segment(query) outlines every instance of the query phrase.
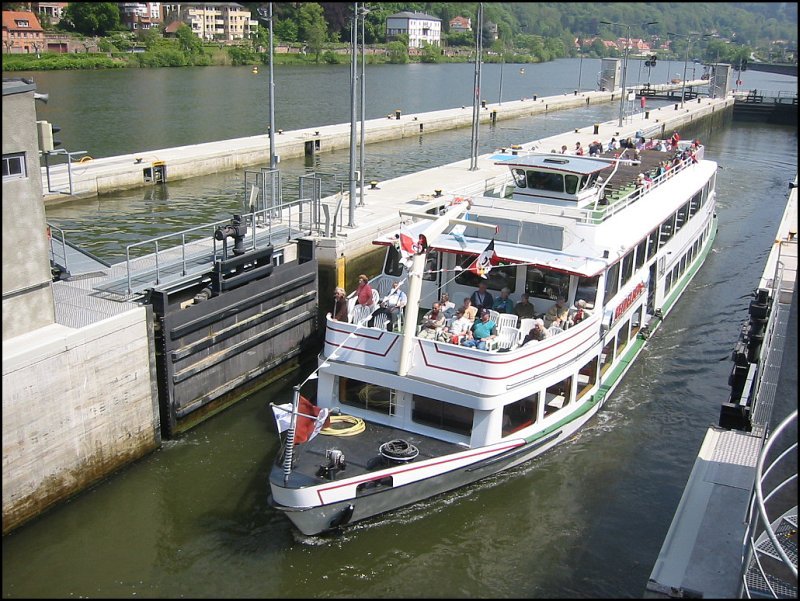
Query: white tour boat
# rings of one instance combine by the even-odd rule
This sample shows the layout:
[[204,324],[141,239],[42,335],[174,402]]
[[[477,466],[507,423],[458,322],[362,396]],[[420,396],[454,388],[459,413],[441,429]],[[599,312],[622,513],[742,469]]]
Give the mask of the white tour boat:
[[[381,297],[400,279],[409,301],[393,332],[381,321],[369,326],[369,317],[350,299],[349,323],[327,316],[324,345],[316,374],[316,407],[306,401],[295,386],[294,405],[274,408],[286,434],[270,475],[271,505],[284,512],[303,534],[313,535],[386,512],[471,483],[534,458],[575,434],[604,404],[654,330],[676,302],[710,250],[716,232],[715,193],[717,163],[703,159],[703,146],[681,142],[678,151],[628,150],[594,157],[509,151],[495,155],[496,163],[509,165],[508,183],[495,194],[438,198],[416,212],[402,212],[398,232],[375,241],[388,247],[382,273],[369,282]],[[552,328],[545,340],[522,343],[534,320],[496,314],[497,333],[485,350],[418,336],[419,306],[428,308],[445,291],[458,307],[484,281],[493,297],[508,287],[515,302],[526,291],[539,317],[564,296],[570,314],[562,329]],[[316,437],[307,430],[329,413],[333,422]],[[406,236],[418,242],[409,257],[404,253]],[[586,307],[584,318],[575,324],[576,303]],[[660,173],[665,160],[671,168]]]

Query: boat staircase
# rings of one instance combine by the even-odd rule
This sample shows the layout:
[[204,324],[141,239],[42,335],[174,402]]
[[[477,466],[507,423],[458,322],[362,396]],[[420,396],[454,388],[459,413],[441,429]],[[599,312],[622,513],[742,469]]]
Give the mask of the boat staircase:
[[780,424],[764,447],[759,457],[753,498],[750,508],[750,525],[745,543],[748,558],[743,580],[743,597],[750,598],[797,599],[797,504],[783,510],[787,504],[796,503],[797,495],[797,410]]

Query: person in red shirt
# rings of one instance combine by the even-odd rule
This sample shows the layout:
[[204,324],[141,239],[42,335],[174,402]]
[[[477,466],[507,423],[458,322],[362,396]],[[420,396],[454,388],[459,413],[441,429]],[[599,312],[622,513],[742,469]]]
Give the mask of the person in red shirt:
[[361,274],[358,279],[357,296],[357,303],[369,307],[373,307],[374,302],[372,289],[368,282],[368,278],[365,274]]

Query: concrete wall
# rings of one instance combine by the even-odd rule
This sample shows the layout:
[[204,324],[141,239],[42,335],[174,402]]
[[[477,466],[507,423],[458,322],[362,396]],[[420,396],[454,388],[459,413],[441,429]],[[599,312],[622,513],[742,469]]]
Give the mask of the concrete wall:
[[2,150],[4,155],[23,153],[27,177],[3,178],[2,227],[2,340],[54,323],[55,318],[45,214],[42,198],[42,180],[40,176],[34,93],[36,86],[17,80],[3,84],[3,109],[2,113],[3,133]]
[[56,324],[3,342],[2,475],[3,535],[60,501],[64,500],[160,445],[159,420],[152,339],[152,316],[150,308],[137,308],[78,330]]

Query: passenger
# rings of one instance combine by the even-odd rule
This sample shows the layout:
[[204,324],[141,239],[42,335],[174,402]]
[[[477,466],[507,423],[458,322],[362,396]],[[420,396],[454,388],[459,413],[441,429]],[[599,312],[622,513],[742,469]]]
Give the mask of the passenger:
[[499,313],[511,314],[513,312],[514,302],[509,298],[510,290],[507,286],[501,289],[500,295],[494,302],[493,309]]
[[619,144],[615,137],[612,137],[608,145],[608,151],[614,151],[619,149]]
[[584,150],[581,145],[581,143],[579,140],[576,144],[574,151],[574,154],[579,156],[583,156],[584,154]]
[[547,328],[551,327],[553,325],[560,325],[565,322],[568,316],[568,309],[565,298],[562,296],[558,296],[556,303],[547,312],[544,318],[544,322]]
[[561,149],[560,154],[567,154],[568,150],[568,149],[567,145],[562,145]]
[[464,311],[466,317],[472,322],[477,318],[478,308],[472,304],[471,298],[465,298],[462,307]]
[[531,341],[542,341],[548,337],[548,333],[544,326],[544,321],[541,319],[536,319],[533,326],[523,340],[522,346]]
[[389,331],[393,332],[397,323],[397,318],[402,312],[408,301],[406,294],[400,287],[400,280],[395,280],[392,284],[392,288],[384,298],[379,309],[373,313],[367,325],[372,328],[375,318],[384,313],[389,319]]
[[475,322],[469,331],[468,330],[461,343],[462,346],[477,348],[480,350],[487,350],[487,343],[496,336],[496,323],[490,319],[490,315],[488,309],[481,309],[480,316]]
[[598,140],[594,140],[589,146],[589,156],[599,156],[602,152],[602,143]]
[[368,277],[364,274],[360,274],[358,278],[357,297],[357,304],[363,305],[375,309],[374,305],[372,289],[368,282]]
[[479,311],[484,308],[487,309],[493,309],[494,301],[493,297],[488,291],[486,282],[482,281],[478,285],[478,290],[474,291],[470,297],[472,305]]
[[529,294],[526,292],[522,292],[521,299],[514,307],[513,312],[520,319],[533,318],[535,313],[535,309],[533,304],[529,302]]
[[572,326],[579,323],[592,314],[586,307],[587,302],[583,299],[579,299],[576,303],[576,310],[571,319]]
[[337,321],[348,323],[349,322],[348,315],[348,304],[345,290],[340,287],[336,287],[334,291],[334,305],[332,313],[332,318]]
[[471,328],[474,322],[474,319],[470,319],[465,313],[463,306],[456,311],[456,318],[449,327],[450,342],[457,344],[460,342],[461,337],[465,335]]
[[441,310],[444,312],[446,319],[452,318],[455,314],[455,304],[449,298],[449,293],[443,292],[441,296],[440,303]]
[[430,339],[435,339],[440,330],[442,329],[445,323],[445,317],[439,303],[435,302],[429,312],[424,316],[423,321],[422,328],[418,336],[421,338]]
[[673,149],[677,149],[679,141],[680,141],[680,137],[677,131],[674,131],[671,137],[670,142],[673,148]]

